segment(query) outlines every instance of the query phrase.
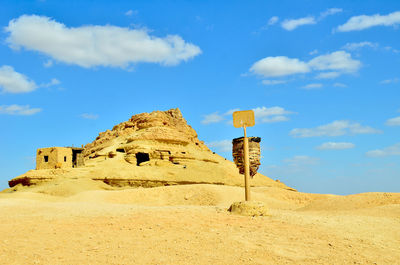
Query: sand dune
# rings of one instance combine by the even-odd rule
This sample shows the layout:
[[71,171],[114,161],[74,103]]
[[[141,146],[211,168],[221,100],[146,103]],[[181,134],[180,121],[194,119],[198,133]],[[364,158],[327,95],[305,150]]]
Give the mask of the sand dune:
[[270,209],[270,216],[260,217],[248,217],[231,214],[226,209],[234,201],[243,200],[243,189],[239,187],[206,184],[173,186],[152,188],[116,189],[102,183],[89,180],[76,186],[77,180],[58,181],[31,188],[15,187],[20,191],[12,193],[10,189],[0,194],[0,259],[3,264],[212,264],[399,264],[400,256],[400,193],[369,193],[345,196],[310,194],[269,187],[252,188],[253,199],[263,201]]

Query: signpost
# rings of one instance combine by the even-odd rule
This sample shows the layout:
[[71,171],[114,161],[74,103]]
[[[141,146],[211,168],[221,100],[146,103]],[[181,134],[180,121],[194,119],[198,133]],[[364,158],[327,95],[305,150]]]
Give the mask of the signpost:
[[237,111],[233,112],[233,124],[235,128],[238,128],[243,127],[244,133],[243,145],[244,157],[244,163],[245,171],[244,169],[245,189],[245,198],[246,202],[251,200],[250,193],[250,189],[249,178],[250,174],[249,159],[249,145],[247,136],[246,127],[251,127],[255,125],[255,122],[254,113],[251,109],[246,111]]

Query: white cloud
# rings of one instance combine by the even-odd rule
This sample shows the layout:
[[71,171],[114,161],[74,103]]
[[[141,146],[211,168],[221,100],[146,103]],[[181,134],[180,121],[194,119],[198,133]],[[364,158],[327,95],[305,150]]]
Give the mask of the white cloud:
[[360,134],[373,134],[382,133],[382,131],[373,128],[368,126],[362,126],[361,124],[345,120],[338,120],[325,125],[322,125],[315,128],[296,128],[290,131],[290,135],[294,137],[298,137],[302,138],[309,137],[335,136],[349,135]]
[[275,85],[287,83],[287,81],[285,80],[262,80],[262,84],[267,85]]
[[90,119],[94,120],[99,118],[99,115],[96,114],[84,113],[80,115],[80,117],[86,119]]
[[238,108],[236,108],[234,109],[229,110],[222,115],[227,116],[234,114],[233,113],[233,112],[241,110]]
[[342,83],[334,83],[333,86],[336,87],[347,87],[347,85]]
[[125,12],[125,15],[128,16],[137,15],[138,13],[138,11],[136,10],[127,10],[129,11]]
[[290,119],[286,116],[294,113],[293,112],[285,110],[284,108],[277,106],[272,107],[268,108],[264,106],[262,107],[258,107],[253,109],[255,116],[256,122],[261,123],[270,123],[287,121]]
[[351,17],[345,24],[341,25],[338,27],[338,31],[343,32],[353,31],[357,31],[367,29],[371,27],[378,26],[393,26],[399,24],[400,24],[400,11],[396,11],[387,15],[383,15],[377,14],[369,16],[367,15],[363,15]]
[[344,51],[337,51],[332,53],[319,56],[314,58],[315,59],[310,60],[308,64],[314,69],[319,70],[331,70],[340,71],[346,73],[352,73],[357,71],[361,66],[361,62],[357,60],[352,59],[350,54]]
[[44,64],[43,62],[43,66],[47,68],[51,67],[52,65],[53,67],[53,61],[51,60],[47,60]]
[[309,84],[302,87],[304,89],[309,90],[322,88],[324,86],[320,83],[311,83],[313,84]]
[[295,29],[300,26],[316,24],[315,18],[311,16],[307,16],[309,17],[305,17],[297,19],[288,19],[284,20],[281,24],[282,28],[283,28],[288,31],[291,31]]
[[400,143],[399,143],[394,144],[394,145],[386,147],[382,149],[372,150],[367,152],[366,155],[370,157],[380,157],[389,156],[400,155]]
[[310,69],[307,63],[303,62],[298,59],[293,59],[283,56],[279,56],[275,57],[267,57],[258,61],[251,66],[250,72],[267,77],[276,77],[302,73],[306,73],[310,71]]
[[204,119],[200,122],[203,124],[219,123],[220,122],[224,120],[224,115],[220,114],[217,112],[216,112],[204,116]]
[[313,165],[318,164],[319,160],[319,158],[307,156],[305,155],[297,155],[299,156],[295,156],[292,158],[287,159],[283,160],[286,163],[291,166],[296,166],[309,165]]
[[222,140],[220,141],[215,141],[207,143],[206,144],[208,147],[212,149],[215,148],[222,152],[228,152],[232,151],[232,140]]
[[[301,26],[308,25],[312,25],[317,23],[317,21],[314,16],[308,16],[303,18],[295,19],[285,19],[281,24],[282,28],[283,28],[288,31],[291,31]],[[343,9],[339,8],[330,8],[325,11],[320,13],[320,16],[318,17],[318,21],[322,20],[328,16],[333,15],[337,13],[339,13],[343,11]],[[274,24],[279,20],[274,21],[273,25]]]
[[74,28],[68,27],[63,24],[44,16],[29,15],[24,15],[16,19],[11,20],[5,30],[9,35],[7,39],[9,46],[15,49],[22,47],[28,50],[38,51],[47,55],[55,60],[70,64],[75,64],[86,68],[98,66],[127,67],[131,64],[143,62],[152,63],[158,63],[162,65],[174,65],[178,64],[182,61],[186,61],[201,53],[200,48],[193,44],[185,42],[179,35],[169,35],[163,38],[149,35],[147,30],[142,29],[132,29],[108,25],[104,26],[89,25]]
[[49,87],[53,86],[58,85],[61,83],[58,79],[54,78],[48,83],[42,84],[39,86],[44,87]]
[[350,54],[344,51],[338,51],[318,56],[307,62],[302,61],[296,58],[289,58],[284,56],[270,57],[263,58],[252,65],[249,71],[255,74],[265,77],[278,77],[292,75],[296,74],[307,73],[313,70],[316,71],[329,71],[318,74],[318,78],[333,78],[345,73],[354,73],[362,66],[361,62],[352,58]]
[[320,73],[315,77],[318,79],[333,79],[338,77],[342,74],[341,73],[333,71],[331,72],[326,72]]
[[274,16],[270,18],[268,22],[269,27],[271,25],[272,25],[276,24],[279,20],[279,17],[275,16]]
[[41,109],[39,108],[32,108],[28,105],[19,105],[13,104],[15,105],[4,105],[0,106],[0,114],[15,115],[24,115],[26,116],[33,115],[41,111]]
[[328,8],[330,9],[325,10],[327,11],[321,12],[319,20],[320,19],[322,19],[328,16],[343,12],[343,9],[339,8]]
[[312,50],[314,51],[309,52],[309,55],[313,55],[318,54],[319,51],[316,49]]
[[384,50],[390,51],[397,54],[398,53],[400,53],[400,50],[394,49],[394,48],[390,46],[387,46],[383,48],[386,49]]
[[399,78],[395,78],[391,79],[387,79],[380,82],[380,84],[385,84],[398,83],[400,81]]
[[322,145],[316,147],[317,149],[322,150],[335,150],[350,149],[355,147],[355,144],[346,142],[328,142],[321,144]]
[[33,91],[37,88],[37,86],[34,81],[30,80],[29,78],[22,74],[17,72],[10,66],[5,65],[0,67],[0,91],[6,93],[25,93]]
[[[281,107],[277,106],[272,107],[268,108],[264,106],[258,107],[253,109],[256,121],[256,123],[270,123],[288,121],[290,118],[286,116],[294,113],[295,112],[288,111]],[[227,116],[232,116],[233,112],[241,110],[236,108],[237,109],[232,109],[220,115],[218,111],[204,116],[204,119],[200,122],[203,124],[219,123],[225,120]],[[231,119],[227,124],[233,124]]]
[[398,117],[392,118],[387,120],[385,124],[388,126],[400,126],[400,116]]
[[352,51],[365,47],[376,48],[380,45],[378,43],[374,43],[366,41],[362,42],[356,43],[347,43],[341,48],[343,49],[351,51]]

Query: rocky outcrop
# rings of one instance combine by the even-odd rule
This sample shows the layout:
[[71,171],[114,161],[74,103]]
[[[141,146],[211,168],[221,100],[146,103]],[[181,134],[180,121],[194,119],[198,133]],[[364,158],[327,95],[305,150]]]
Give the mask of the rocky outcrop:
[[[243,185],[243,176],[238,173],[234,163],[212,152],[203,142],[199,140],[196,132],[184,119],[179,109],[172,109],[167,111],[156,111],[149,113],[143,113],[132,116],[128,121],[123,122],[104,132],[99,133],[95,140],[84,147],[83,152],[85,166],[81,167],[46,170],[31,170],[9,182],[10,186],[19,184],[26,185],[31,185],[59,178],[88,178],[104,182],[110,185],[119,186],[140,186],[147,187],[167,185],[206,183],[239,186]],[[282,183],[272,180],[260,174],[256,174],[250,185],[257,186],[275,186],[290,189]]]
[[[250,176],[253,177],[257,172],[260,165],[260,156],[261,158],[260,149],[260,145],[261,137],[248,137],[249,149],[249,160],[250,164],[249,166],[250,172]],[[236,165],[239,169],[239,173],[243,175],[245,170],[244,163],[244,151],[243,147],[244,143],[244,139],[245,138],[242,137],[233,139],[232,144],[233,144],[232,153]]]

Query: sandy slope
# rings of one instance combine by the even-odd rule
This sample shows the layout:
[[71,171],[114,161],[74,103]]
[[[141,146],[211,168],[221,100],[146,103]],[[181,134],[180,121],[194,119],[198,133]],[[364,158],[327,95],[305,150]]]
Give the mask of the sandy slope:
[[77,188],[76,183],[55,183],[11,193],[0,193],[0,260],[2,264],[210,264],[400,264],[400,193],[370,193],[346,196],[307,194],[269,187],[252,189],[254,199],[265,202],[271,209],[270,217],[246,217],[231,214],[225,210],[231,203],[243,199],[243,190],[239,187],[212,185],[193,185],[162,187],[148,189],[108,190],[109,186],[88,181]]

